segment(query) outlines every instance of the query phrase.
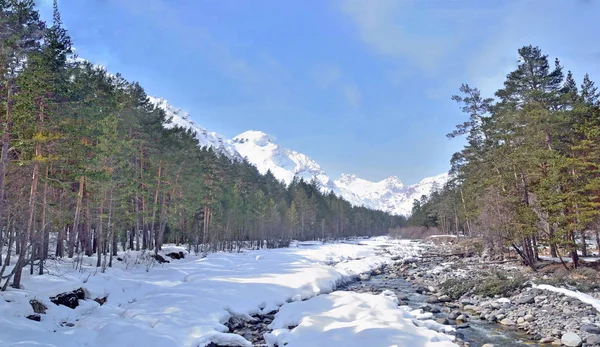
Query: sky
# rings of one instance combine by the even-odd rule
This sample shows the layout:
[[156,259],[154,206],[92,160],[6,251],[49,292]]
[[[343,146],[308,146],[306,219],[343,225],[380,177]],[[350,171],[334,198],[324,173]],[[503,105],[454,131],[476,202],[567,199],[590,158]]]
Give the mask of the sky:
[[[480,89],[484,95],[491,96],[501,86],[506,74],[517,66],[517,49],[525,45],[539,46],[552,60],[558,56],[566,70],[572,70],[579,83],[586,72],[600,84],[600,21],[600,1],[591,0],[191,0],[58,0],[62,18],[80,57],[104,66],[112,73],[120,72],[127,79],[140,82],[148,95],[164,97],[174,106],[188,111],[197,123],[229,138],[247,130],[260,130],[274,136],[281,145],[311,156],[333,179],[345,172],[376,182],[394,174],[407,184],[448,171],[450,156],[464,145],[461,140],[448,140],[445,135],[466,118],[451,99],[463,82]],[[43,17],[50,19],[51,0],[37,0]]]

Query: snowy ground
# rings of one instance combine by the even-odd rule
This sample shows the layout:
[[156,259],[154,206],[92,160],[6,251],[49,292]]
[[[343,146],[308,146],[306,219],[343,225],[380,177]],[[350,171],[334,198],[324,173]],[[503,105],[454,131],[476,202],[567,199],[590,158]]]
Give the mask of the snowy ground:
[[[420,252],[418,244],[380,238],[339,244],[296,243],[290,248],[283,249],[211,254],[204,258],[189,255],[184,259],[149,267],[142,254],[134,252],[120,255],[126,259],[102,274],[94,268],[95,259],[85,257],[83,271],[74,271],[71,260],[50,262],[50,275],[24,277],[22,290],[11,289],[0,294],[0,346],[52,346],[59,347],[82,346],[205,346],[212,342],[223,345],[250,346],[249,342],[237,335],[229,334],[223,324],[232,316],[247,317],[251,314],[269,312],[282,306],[272,325],[276,329],[269,339],[289,342],[289,347],[298,346],[453,346],[450,337],[415,325],[415,318],[407,309],[399,308],[393,296],[335,292],[327,295],[318,295],[332,292],[339,283],[399,258],[412,257]],[[107,302],[101,306],[92,300],[80,301],[80,306],[73,310],[50,302],[48,297],[83,286],[89,299],[107,296]],[[41,315],[41,323],[24,318],[34,312],[28,302],[32,299],[41,300],[48,308],[47,313]],[[286,326],[291,322],[298,327],[290,331]],[[380,252],[384,245],[389,252]]]

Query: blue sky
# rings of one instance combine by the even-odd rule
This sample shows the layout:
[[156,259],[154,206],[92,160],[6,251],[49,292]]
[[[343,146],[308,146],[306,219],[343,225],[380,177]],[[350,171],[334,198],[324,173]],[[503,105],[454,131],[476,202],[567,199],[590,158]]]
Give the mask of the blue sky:
[[[449,167],[449,157],[462,145],[461,141],[446,139],[445,134],[464,118],[450,97],[457,92],[461,83],[469,83],[490,96],[500,87],[505,75],[516,65],[518,47],[530,44],[537,45],[552,58],[559,57],[566,69],[572,69],[579,82],[586,71],[600,84],[600,23],[600,4],[594,0],[254,0],[58,0],[63,19],[81,57],[103,65],[111,72],[120,72],[128,79],[140,82],[148,94],[167,98],[172,105],[188,111],[199,124],[229,137],[250,129],[261,130],[275,136],[282,145],[306,154],[318,161],[331,177],[350,172],[372,181],[396,174],[406,183],[415,183],[425,177],[445,172]],[[40,0],[41,12],[49,19],[49,0]]]

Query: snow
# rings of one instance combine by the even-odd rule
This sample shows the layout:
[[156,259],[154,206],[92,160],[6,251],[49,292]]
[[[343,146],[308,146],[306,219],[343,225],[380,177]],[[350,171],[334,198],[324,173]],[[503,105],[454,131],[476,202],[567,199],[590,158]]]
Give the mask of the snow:
[[274,137],[261,131],[251,130],[242,133],[230,139],[214,132],[209,131],[193,121],[188,113],[171,105],[164,98],[150,97],[151,102],[166,112],[167,117],[171,120],[165,127],[179,126],[194,131],[202,147],[210,147],[231,159],[238,160],[245,158],[263,174],[270,170],[277,179],[289,185],[296,176],[310,182],[315,179],[322,191],[327,192],[331,191],[356,206],[362,206],[398,215],[409,215],[412,209],[413,201],[424,195],[429,196],[436,185],[440,188],[449,180],[449,174],[444,174],[426,178],[415,184],[406,187],[399,178],[394,176],[375,182],[359,178],[354,175],[343,174],[336,180],[331,179],[325,171],[321,168],[320,164],[306,155],[279,145]]
[[[428,329],[417,326],[416,317],[405,307],[398,307],[398,302],[394,294],[390,292],[385,292],[379,295],[339,291],[325,295],[321,295],[306,301],[291,303],[282,307],[269,327],[275,330],[267,338],[270,346],[277,345],[291,347],[303,347],[307,346],[316,347],[342,346],[351,347],[374,346],[426,346],[431,347],[456,346],[452,341],[451,337]],[[290,331],[289,326],[295,327]]]
[[[291,332],[295,345],[312,346],[320,328],[327,338],[352,328],[360,338],[375,337],[402,345],[401,341],[411,341],[411,346],[447,346],[440,342],[448,338],[425,329],[439,329],[425,321],[416,320],[411,325],[408,309],[397,308],[390,297],[333,293],[327,296],[341,283],[392,261],[392,257],[411,258],[421,253],[420,244],[381,238],[344,243],[294,243],[291,248],[230,253],[217,253],[202,257],[188,254],[184,259],[161,265],[151,263],[148,253],[132,251],[118,255],[125,260],[115,262],[115,266],[102,273],[93,266],[95,258],[83,257],[83,270],[74,270],[72,260],[48,261],[49,275],[23,277],[23,290],[13,289],[0,293],[0,341],[2,346],[44,346],[48,347],[95,346],[205,346],[211,342],[236,346],[250,346],[249,342],[237,335],[229,334],[224,324],[232,316],[249,318],[252,313],[266,313],[279,308],[313,305],[309,314],[315,322],[336,321],[340,330],[329,331],[337,325],[321,327],[314,326],[306,331],[306,337],[300,337],[299,332]],[[107,297],[106,303],[101,306],[93,300],[80,301],[80,306],[73,310],[50,302],[48,297],[80,287],[85,289],[87,298]],[[49,308],[38,323],[24,318],[33,313],[29,300],[36,298]],[[341,345],[352,346],[353,337],[349,334]],[[172,246],[163,252],[186,250]],[[384,246],[389,252],[381,252]],[[418,329],[414,324],[425,326]]]
[[[596,262],[600,261],[600,257],[581,257],[580,256],[579,261],[584,262]],[[542,256],[538,257],[542,260],[550,261],[559,263],[560,262],[560,258],[556,257]],[[569,263],[572,262],[572,258],[568,256],[563,256],[562,259],[565,263]]]
[[574,298],[582,302],[593,306],[596,310],[600,312],[600,299],[597,299],[587,294],[576,291],[569,290],[564,288],[560,288],[545,284],[539,285],[533,285],[533,288],[550,291],[562,294],[569,297]]
[[307,181],[311,181],[314,177],[326,191],[331,184],[329,178],[321,168],[317,162],[305,155],[282,147],[275,143],[275,138],[260,131],[250,130],[236,136],[232,141],[233,145],[240,155],[258,168],[259,172],[266,173],[269,169],[274,176],[288,184],[296,177],[302,178]]

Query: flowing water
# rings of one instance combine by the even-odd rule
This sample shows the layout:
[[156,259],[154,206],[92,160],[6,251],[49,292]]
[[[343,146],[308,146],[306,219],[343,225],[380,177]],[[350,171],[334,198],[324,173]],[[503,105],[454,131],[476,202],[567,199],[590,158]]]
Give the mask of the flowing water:
[[[474,317],[465,324],[460,325],[455,334],[472,347],[480,347],[485,344],[491,344],[495,347],[527,347],[545,346],[535,341],[529,340],[527,335],[499,324],[489,323]],[[337,289],[344,290],[362,292],[372,292],[377,294],[385,290],[393,291],[397,295],[402,298],[404,303],[414,309],[422,308],[429,306],[428,312],[439,312],[434,314],[434,318],[448,318],[446,314],[442,312],[443,305],[426,303],[428,296],[417,293],[415,286],[402,278],[389,278],[385,276],[386,271],[381,275],[373,276],[367,281],[354,282]],[[450,323],[455,323],[451,319]]]

